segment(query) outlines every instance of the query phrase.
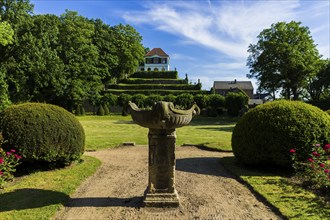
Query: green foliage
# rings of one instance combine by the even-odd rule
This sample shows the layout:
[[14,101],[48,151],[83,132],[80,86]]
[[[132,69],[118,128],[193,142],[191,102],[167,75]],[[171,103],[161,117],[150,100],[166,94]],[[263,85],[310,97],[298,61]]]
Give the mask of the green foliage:
[[187,84],[187,82],[183,79],[167,79],[143,78],[130,78],[132,77],[120,80],[120,83],[129,84]]
[[287,166],[292,163],[289,153],[290,149],[295,148],[299,151],[302,158],[306,158],[311,152],[311,146],[317,143],[325,143],[329,141],[330,137],[330,116],[318,108],[302,102],[281,100],[267,103],[259,106],[249,111],[239,120],[234,129],[232,137],[232,146],[235,157],[241,162],[245,164],[256,165],[266,165]]
[[165,95],[163,99],[164,101],[169,102],[175,103],[176,97],[176,96],[172,94],[167,94],[169,95]]
[[248,51],[250,55],[247,63],[250,68],[251,78],[253,77],[257,79],[259,83],[259,91],[265,91],[270,93],[274,96],[276,92],[282,90],[284,98],[289,99],[292,95],[294,100],[298,99],[301,92],[306,86],[310,77],[314,75],[317,68],[318,62],[320,57],[315,44],[310,34],[308,27],[303,27],[300,22],[291,21],[290,23],[280,22],[271,25],[271,27],[262,31],[258,36],[258,40],[257,44],[250,44]]
[[227,94],[225,100],[225,105],[227,109],[229,115],[234,117],[239,116],[240,112],[245,108],[247,108],[248,100],[249,99],[246,94],[240,93],[242,92],[236,93],[231,92]]
[[11,102],[9,99],[8,88],[8,86],[5,80],[5,71],[4,73],[3,68],[0,67],[0,112],[9,106],[10,106]]
[[163,90],[200,90],[200,88],[199,84],[194,85],[186,84],[123,84],[119,83],[121,84],[110,84],[108,87],[108,89],[112,89],[131,90],[154,90],[158,89]]
[[105,111],[103,107],[103,105],[100,105],[97,110],[97,115],[100,116],[104,116],[105,115]]
[[216,94],[212,94],[208,96],[209,102],[208,102],[210,107],[215,108],[213,109],[221,108],[225,106],[225,97],[221,96],[223,95]]
[[130,100],[132,100],[132,96],[128,94],[123,94],[125,93],[121,94],[120,94],[117,101],[118,105],[123,106],[121,107],[125,107],[127,105]]
[[[328,60],[320,60],[318,67],[319,67],[317,72],[315,76],[314,76],[309,80],[311,81],[308,86],[307,89],[308,92],[312,101],[316,103],[325,99],[330,99],[330,59],[326,59]],[[330,104],[328,104],[328,105],[330,109]]]
[[118,97],[119,96],[109,93],[105,93],[103,96],[103,102],[108,104],[109,106],[113,106],[117,105]]
[[0,147],[0,189],[3,188],[6,182],[12,180],[13,178],[13,174],[16,170],[16,166],[19,165],[19,161],[21,158],[21,156],[17,154],[15,149],[11,149],[11,150],[7,152],[5,151]]
[[145,105],[145,101],[147,97],[146,95],[140,94],[136,94],[132,96],[132,102],[134,102],[137,106],[142,107],[146,106]]
[[177,96],[174,104],[180,106],[185,109],[187,109],[191,107],[194,103],[194,98],[192,94],[186,93],[182,93],[184,94],[181,94]]
[[77,116],[81,116],[82,115],[81,110],[81,105],[76,105],[75,112],[76,117]]
[[1,22],[1,15],[0,18],[0,45],[6,46],[7,45],[12,43],[13,41],[14,30],[12,28],[8,22]]
[[326,111],[330,116],[330,109]]
[[163,97],[159,95],[150,95],[146,98],[145,102],[145,106],[153,106],[154,104],[155,103],[163,100]]
[[138,71],[140,72],[136,72],[132,75],[130,76],[133,78],[153,78],[170,79],[178,79],[178,72],[176,71]]
[[290,152],[292,155],[293,162],[293,166],[300,180],[306,184],[310,184],[313,188],[321,190],[325,192],[330,192],[330,164],[328,162],[330,155],[330,144],[323,145],[319,144],[314,145],[316,146],[312,146],[311,152],[307,160],[301,160],[300,152],[294,149],[291,149]]
[[54,105],[35,103],[25,103],[27,104],[13,105],[4,110],[0,116],[0,128],[5,142],[4,149],[11,147],[18,149],[24,160],[39,161],[44,161],[51,162],[55,164],[65,164],[80,158],[84,151],[85,137],[83,128],[75,116],[64,109]]
[[149,89],[143,90],[120,90],[110,89],[105,92],[106,93],[111,93],[117,95],[123,94],[123,93],[132,95],[140,93],[139,94],[149,95],[156,94],[164,96],[169,94],[178,95],[185,93],[196,94],[209,94],[209,92],[208,91],[194,90],[164,90],[166,89],[158,90],[153,90]]
[[207,107],[209,104],[209,97],[211,97],[203,94],[198,94],[194,96],[194,100],[199,107],[200,108],[202,109]]
[[104,115],[110,115],[110,111],[108,105],[106,104],[102,105],[105,107],[103,107],[104,111]]

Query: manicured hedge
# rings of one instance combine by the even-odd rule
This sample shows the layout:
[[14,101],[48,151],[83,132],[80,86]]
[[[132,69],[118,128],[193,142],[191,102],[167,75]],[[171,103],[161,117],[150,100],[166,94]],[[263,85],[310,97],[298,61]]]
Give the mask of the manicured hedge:
[[138,71],[140,72],[136,72],[129,77],[136,78],[154,78],[171,79],[178,79],[178,72],[176,71]]
[[119,83],[130,84],[188,84],[187,80],[183,79],[153,79],[135,78],[129,78],[121,80],[120,81]]
[[249,97],[245,94],[247,93],[237,92],[239,93],[230,92],[226,95],[225,102],[225,106],[227,109],[228,115],[235,117],[238,116],[243,108],[247,108]]
[[302,102],[281,100],[267,103],[259,106],[247,112],[238,122],[233,130],[232,139],[232,147],[235,157],[241,162],[245,164],[262,166],[267,165],[286,166],[290,166],[292,163],[289,152],[293,147],[303,160],[311,153],[311,146],[317,143],[329,143],[330,139],[330,117],[328,114],[316,107]]
[[45,161],[57,164],[65,164],[80,158],[84,151],[85,137],[84,131],[82,126],[73,114],[60,107],[53,105],[37,103],[24,103],[26,104],[13,105],[1,112],[0,117],[0,128],[3,137],[6,141],[3,147],[6,149],[16,148],[23,157],[24,160],[35,161]]
[[105,90],[103,94],[111,93],[112,94],[117,95],[124,94],[128,94],[133,95],[139,93],[139,94],[150,95],[155,94],[162,95],[166,95],[170,94],[177,95],[184,93],[197,94],[207,94],[211,93],[209,91],[197,90],[122,90],[114,89],[110,89],[106,91]]
[[112,89],[129,90],[158,90],[156,89],[165,90],[200,90],[201,88],[201,84],[192,85],[190,84],[112,84],[108,86],[108,89]]

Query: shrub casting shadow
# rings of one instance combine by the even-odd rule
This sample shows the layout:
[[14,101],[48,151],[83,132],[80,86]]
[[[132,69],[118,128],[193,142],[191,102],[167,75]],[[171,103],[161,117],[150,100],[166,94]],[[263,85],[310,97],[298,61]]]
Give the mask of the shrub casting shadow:
[[46,190],[26,188],[20,189],[11,192],[0,194],[0,212],[4,211],[19,210],[29,209],[42,207],[51,205],[56,204],[64,204],[69,200],[69,196],[61,192]]
[[199,129],[211,130],[218,131],[232,132],[234,128],[234,126],[230,127],[212,127],[198,128]]

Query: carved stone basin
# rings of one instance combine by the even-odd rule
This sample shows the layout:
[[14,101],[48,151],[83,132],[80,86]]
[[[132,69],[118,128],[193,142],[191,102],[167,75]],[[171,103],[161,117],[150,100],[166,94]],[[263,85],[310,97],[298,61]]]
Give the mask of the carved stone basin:
[[173,103],[169,102],[158,102],[153,106],[151,110],[139,109],[134,103],[130,102],[127,109],[131,116],[134,122],[143,127],[149,128],[148,138],[149,152],[149,167],[148,165],[149,175],[148,186],[145,192],[144,205],[152,207],[177,207],[180,203],[178,194],[175,188],[175,157],[176,137],[176,133],[175,129],[186,125],[191,121],[193,116],[201,113],[199,108],[195,103],[189,110],[183,110],[175,109]]
[[139,109],[135,103],[129,102],[128,112],[130,112],[134,122],[143,127],[155,129],[173,129],[181,127],[190,123],[194,115],[199,115],[200,111],[199,107],[195,104],[188,110],[183,110],[175,109],[173,103],[169,102],[160,102],[156,103],[151,110]]

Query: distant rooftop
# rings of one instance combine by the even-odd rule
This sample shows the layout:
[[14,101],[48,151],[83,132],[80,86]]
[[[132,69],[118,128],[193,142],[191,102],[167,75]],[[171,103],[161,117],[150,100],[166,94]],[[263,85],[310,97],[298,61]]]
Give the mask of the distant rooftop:
[[215,81],[214,84],[214,89],[226,90],[230,90],[234,88],[239,88],[245,90],[253,89],[253,85],[252,85],[251,81],[238,81],[234,80],[236,81]]
[[163,57],[170,57],[160,48],[154,48],[146,54],[145,57],[149,56],[153,56],[157,55]]

